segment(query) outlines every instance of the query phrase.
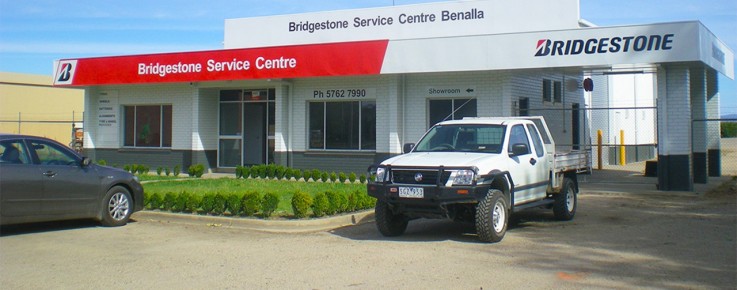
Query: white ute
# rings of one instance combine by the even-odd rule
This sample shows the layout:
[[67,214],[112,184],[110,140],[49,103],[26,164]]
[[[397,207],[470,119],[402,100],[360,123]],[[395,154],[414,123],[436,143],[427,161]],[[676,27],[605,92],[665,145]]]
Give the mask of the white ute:
[[558,220],[571,220],[576,212],[578,188],[577,173],[590,172],[590,153],[586,151],[572,151],[565,153],[556,153],[556,147],[543,117],[504,117],[500,118],[467,118],[439,123],[428,130],[416,145],[411,143],[403,145],[405,154],[393,157],[369,168],[372,179],[367,186],[369,195],[378,198],[375,213],[378,230],[385,236],[397,236],[403,234],[410,220],[418,218],[448,218],[456,220],[474,222],[480,240],[486,242],[497,242],[503,239],[511,213],[531,207],[551,207]]

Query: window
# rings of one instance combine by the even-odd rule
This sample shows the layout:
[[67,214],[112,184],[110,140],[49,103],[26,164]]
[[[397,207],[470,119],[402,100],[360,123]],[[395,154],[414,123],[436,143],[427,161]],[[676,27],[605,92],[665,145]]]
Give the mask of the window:
[[35,152],[40,164],[49,165],[73,165],[78,163],[77,159],[67,151],[60,148],[55,145],[46,142],[38,141],[31,141],[31,147]]
[[553,101],[558,103],[562,102],[562,82],[560,81],[556,81],[552,83],[554,87],[553,92]]
[[511,153],[514,145],[518,144],[522,144],[527,145],[528,151],[521,155],[530,154],[529,147],[529,143],[526,132],[524,126],[520,125],[516,125],[512,127],[510,134],[510,138],[508,146],[508,151]]
[[0,143],[0,163],[17,164],[29,164],[31,163],[22,141],[4,141]]
[[536,155],[539,157],[543,157],[544,153],[544,148],[542,142],[540,138],[540,135],[535,126],[528,124],[527,126],[529,131],[536,151]]
[[309,149],[317,149],[358,150],[376,150],[376,105],[375,101],[349,101],[347,102],[310,102],[309,107]]
[[437,123],[447,120],[457,120],[466,117],[477,117],[477,104],[476,99],[447,99],[443,100],[429,100],[429,122],[428,127],[431,127]]
[[172,105],[142,105],[140,106],[124,106],[124,112],[125,124],[124,129],[125,133],[124,146],[139,147],[171,147],[172,143]]
[[552,92],[551,88],[552,84],[552,81],[547,79],[543,79],[542,90],[542,94],[543,102],[552,102]]
[[519,101],[519,111],[518,116],[529,116],[529,98],[520,98]]
[[562,102],[562,81],[552,81],[548,79],[543,79],[542,96],[544,102]]

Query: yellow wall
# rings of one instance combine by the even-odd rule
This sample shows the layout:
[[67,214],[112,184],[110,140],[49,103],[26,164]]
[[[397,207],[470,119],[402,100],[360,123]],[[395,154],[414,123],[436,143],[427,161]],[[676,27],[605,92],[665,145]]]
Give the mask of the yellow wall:
[[[0,132],[41,136],[47,137],[65,144],[71,143],[72,125],[73,120],[81,125],[83,116],[84,104],[84,90],[53,87],[52,76],[9,73],[0,72]],[[62,121],[59,123],[51,123],[47,121]],[[19,112],[21,121],[19,126]]]

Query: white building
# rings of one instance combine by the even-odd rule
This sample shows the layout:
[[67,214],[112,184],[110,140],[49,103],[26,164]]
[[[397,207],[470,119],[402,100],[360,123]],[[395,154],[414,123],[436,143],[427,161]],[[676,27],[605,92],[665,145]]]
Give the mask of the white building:
[[[716,115],[709,109],[718,105],[716,72],[734,78],[733,52],[697,21],[613,27],[591,27],[580,17],[578,0],[547,1],[543,0],[511,1],[491,0],[451,2],[225,20],[225,48],[221,50],[58,60],[55,66],[55,85],[85,87],[85,150],[92,159],[105,159],[110,164],[144,163],[152,167],[202,163],[214,171],[228,171],[238,165],[274,163],[305,169],[363,172],[369,165],[401,152],[402,144],[416,141],[429,126],[442,119],[469,116],[508,116],[531,113],[546,116],[557,143],[573,146],[587,142],[592,124],[578,109],[585,107],[586,95],[581,85],[584,75],[601,76],[613,73],[648,71],[657,95],[658,125],[657,148],[661,190],[692,189],[694,164],[691,157],[719,149],[718,143],[692,144],[691,136],[705,134],[706,128],[691,128],[691,119]],[[594,104],[613,92],[596,88],[589,98]]]

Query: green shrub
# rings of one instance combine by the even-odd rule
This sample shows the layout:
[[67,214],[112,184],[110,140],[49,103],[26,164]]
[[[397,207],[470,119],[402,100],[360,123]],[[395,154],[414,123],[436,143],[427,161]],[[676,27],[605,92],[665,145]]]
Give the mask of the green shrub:
[[348,194],[347,199],[347,204],[346,211],[351,212],[356,211],[358,208],[358,203],[359,199],[358,195],[361,193],[357,190]]
[[344,172],[341,172],[338,174],[338,178],[341,183],[346,183],[344,182],[348,179],[346,174]]
[[213,193],[206,193],[202,198],[201,207],[204,213],[208,214],[212,212],[215,206],[215,194]]
[[191,212],[196,214],[201,207],[202,201],[202,197],[196,194],[194,194],[186,193],[187,198],[186,203],[186,210]]
[[350,182],[351,183],[355,183],[355,182],[357,178],[356,174],[352,172],[351,172],[348,177],[348,179]]
[[298,169],[294,169],[293,172],[293,176],[296,180],[300,180],[303,176],[303,172],[302,171]]
[[314,216],[319,217],[325,216],[327,209],[328,211],[329,203],[327,196],[324,193],[320,192],[322,193],[317,193],[313,199],[312,209]]
[[279,165],[280,166],[275,166],[275,177],[280,180],[284,178],[286,174],[287,168]]
[[366,178],[365,174],[361,174],[359,178],[359,179],[361,183],[365,183],[366,182]]
[[363,192],[358,192],[357,205],[358,209],[369,209],[374,207],[376,203],[376,199],[368,195],[367,193]]
[[245,193],[243,197],[242,202],[242,213],[247,216],[252,216],[261,209],[261,197],[259,193],[254,191]]
[[322,176],[322,172],[320,170],[314,169],[313,168],[311,176],[313,180],[314,181],[318,181],[319,178],[320,180]]
[[127,164],[123,166],[123,170],[129,172],[131,172],[131,165],[127,165]]
[[294,169],[286,167],[285,170],[283,177],[283,178],[290,181],[294,174]]
[[201,178],[204,173],[204,165],[200,164],[197,164],[189,166],[188,171],[188,173],[190,177]]
[[235,175],[236,179],[240,179],[242,176],[242,170],[243,166],[239,165],[237,167],[236,165],[235,171]]
[[213,206],[211,212],[212,214],[217,215],[221,215],[225,212],[226,208],[226,203],[227,203],[226,199],[224,195],[220,193],[216,193],[214,197]]
[[163,198],[160,194],[156,193],[150,196],[149,203],[147,208],[151,210],[156,210],[160,209],[163,203]]
[[161,167],[157,167],[156,172],[158,176],[162,176],[161,175],[163,171],[163,168]]
[[735,122],[721,122],[721,137],[724,138],[730,138],[737,137],[737,123]]
[[167,192],[164,197],[163,202],[163,209],[166,210],[171,211],[174,206],[174,205],[176,198],[177,195],[175,193],[171,192]]
[[251,173],[251,168],[245,166],[241,168],[242,173],[242,177],[245,179],[248,179],[250,177]]
[[329,204],[327,209],[326,214],[331,215],[344,212],[346,211],[348,201],[346,195],[341,192],[337,192],[329,191],[325,193]]
[[312,171],[309,170],[305,170],[302,174],[304,179],[306,182],[309,181],[309,180],[312,176]]
[[186,210],[187,208],[187,203],[190,194],[187,192],[181,192],[176,196],[174,204],[172,208],[172,211],[177,212],[181,212]]
[[173,176],[178,177],[180,175],[181,171],[181,169],[180,165],[176,165],[173,170]]
[[138,165],[136,169],[136,173],[140,174],[138,175],[143,175],[148,173],[150,168],[148,166],[144,165],[140,164],[142,165]]
[[167,167],[165,167],[164,170],[166,176],[169,176],[171,172],[170,173],[170,169]]
[[102,166],[106,166],[107,164],[106,160],[102,159],[98,160],[97,160],[96,164],[97,162],[97,164]]
[[308,193],[301,191],[296,191],[293,196],[291,203],[294,214],[296,218],[304,218],[309,216],[309,211],[311,206],[313,202],[312,197]]
[[271,216],[278,206],[280,198],[278,194],[273,192],[267,192],[263,197],[261,207],[262,205],[262,213],[264,217],[268,217]]
[[324,182],[327,182],[329,179],[329,174],[326,172],[322,172],[320,176],[321,176],[321,180]]
[[267,165],[265,167],[266,174],[265,175],[266,178],[272,178],[276,176],[275,172],[276,170],[275,165],[271,164]]
[[329,176],[331,182],[336,182],[338,180],[338,176],[335,172],[331,172]]
[[240,215],[242,210],[242,196],[238,194],[231,194],[227,196],[227,209],[230,213],[232,215],[237,216],[235,215]]

